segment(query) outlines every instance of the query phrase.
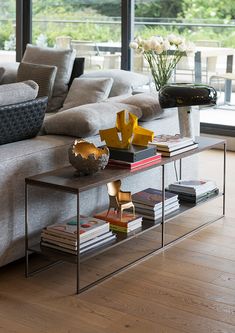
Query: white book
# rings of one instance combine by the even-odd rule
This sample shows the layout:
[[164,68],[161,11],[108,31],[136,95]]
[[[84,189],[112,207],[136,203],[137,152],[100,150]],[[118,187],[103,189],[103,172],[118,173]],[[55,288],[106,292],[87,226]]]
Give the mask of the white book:
[[189,137],[180,137],[180,135],[179,134],[173,135],[169,135],[161,134],[163,135],[159,135],[155,136],[153,140],[150,144],[153,145],[157,146],[157,150],[162,151],[171,151],[185,147],[191,145],[195,143],[193,139]]
[[198,196],[213,190],[213,189],[217,188],[215,181],[211,180],[200,179],[198,180],[180,180],[174,183],[169,185],[169,190],[172,191],[180,193],[192,194],[193,195]]

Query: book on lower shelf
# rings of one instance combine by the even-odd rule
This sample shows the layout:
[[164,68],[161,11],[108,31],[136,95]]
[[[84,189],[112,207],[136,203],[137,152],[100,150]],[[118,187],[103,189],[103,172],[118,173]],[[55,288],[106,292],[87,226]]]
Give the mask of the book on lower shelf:
[[124,211],[122,214],[122,218],[120,217],[120,213],[118,213],[112,210],[109,211],[108,216],[107,214],[107,210],[104,211],[96,214],[95,217],[99,219],[103,219],[104,221],[109,222],[111,230],[121,232],[128,233],[136,230],[142,227],[142,216],[128,212]]
[[[76,217],[66,221],[62,223],[58,223],[48,226],[42,230],[41,235],[41,245],[47,247],[63,251],[68,253],[77,254],[78,247],[77,244],[77,223]],[[93,217],[80,217],[80,254],[84,253],[90,250],[109,243],[115,241],[116,236],[110,229],[109,223],[106,223],[105,221],[97,219]]]
[[[156,220],[162,217],[162,191],[157,189],[152,188],[148,188],[144,190],[136,193],[132,195],[132,199],[135,206],[136,212],[143,216],[143,218],[150,220]],[[179,209],[179,205],[178,194],[173,193],[169,192],[165,192],[164,211],[165,215],[169,214]]]
[[[206,192],[199,195],[184,193],[177,193],[178,194],[179,200],[180,202],[184,201],[195,204],[205,201],[210,198],[217,196],[219,192],[219,189],[217,188],[211,190]],[[172,193],[176,193],[176,192],[171,191]]]
[[[136,208],[137,206],[142,207],[139,205],[144,205],[144,207],[149,207],[147,206],[154,207],[154,209],[156,209],[162,207],[162,191],[154,188],[148,188],[146,189],[133,194],[132,196],[132,200]],[[165,205],[174,202],[178,201],[178,195],[173,193],[167,192],[165,192]]]
[[212,180],[198,179],[194,179],[192,180],[180,180],[169,185],[169,190],[175,193],[179,193],[187,195],[192,195],[198,197],[198,196],[206,194],[206,193],[217,189],[217,187],[216,182]]

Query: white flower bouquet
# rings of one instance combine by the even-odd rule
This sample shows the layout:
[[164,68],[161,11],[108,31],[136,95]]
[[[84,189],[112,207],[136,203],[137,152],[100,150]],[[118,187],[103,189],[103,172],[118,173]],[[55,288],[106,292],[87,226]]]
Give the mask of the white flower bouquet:
[[141,37],[137,37],[135,40],[130,43],[130,47],[136,51],[137,53],[141,53],[147,61],[149,65],[154,82],[157,90],[166,85],[170,78],[175,67],[182,57],[194,51],[194,45],[192,42],[188,42],[183,38],[173,34],[171,34],[166,37],[157,36],[153,36],[148,39],[142,39]]

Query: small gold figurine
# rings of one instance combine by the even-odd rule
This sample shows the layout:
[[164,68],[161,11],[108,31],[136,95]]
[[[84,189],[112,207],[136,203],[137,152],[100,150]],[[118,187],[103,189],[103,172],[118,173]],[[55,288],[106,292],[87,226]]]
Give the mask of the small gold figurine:
[[109,206],[106,217],[107,216],[108,216],[110,210],[112,207],[115,211],[120,212],[120,218],[122,221],[122,214],[124,209],[127,209],[132,208],[133,210],[133,215],[135,215],[135,209],[134,205],[132,201],[131,192],[127,192],[121,191],[121,182],[122,181],[119,180],[108,183],[107,184],[108,191],[109,197]]

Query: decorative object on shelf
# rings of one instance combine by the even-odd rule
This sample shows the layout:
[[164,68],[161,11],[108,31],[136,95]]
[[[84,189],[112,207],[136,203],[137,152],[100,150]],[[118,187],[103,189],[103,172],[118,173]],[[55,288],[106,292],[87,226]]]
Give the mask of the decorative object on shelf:
[[[138,117],[131,113],[128,114],[129,118],[127,123],[126,120],[126,110],[123,110],[117,113],[116,123],[116,127],[99,131],[100,137],[101,137],[101,141],[105,141],[107,146],[109,147],[127,149],[129,148],[131,143],[134,145],[145,146],[149,145],[147,144],[152,141],[154,136],[154,132],[144,128],[138,125]],[[120,139],[119,133],[121,133],[121,137]]]
[[81,139],[75,140],[71,147],[70,147],[68,151],[69,157],[69,161],[76,170],[79,175],[87,175],[92,174],[100,170],[104,169],[108,162],[109,156],[109,149],[105,146],[101,148],[97,148],[94,144]]
[[197,84],[190,84],[184,83],[180,84],[174,83],[176,84],[165,85],[159,92],[159,102],[162,108],[169,108],[178,107],[178,112],[180,132],[181,137],[190,137],[194,139],[193,126],[191,106],[196,105],[198,106],[203,105],[212,106],[216,105],[217,95],[216,90],[212,87],[207,85]]
[[135,215],[135,208],[133,203],[132,200],[131,192],[125,192],[121,190],[121,180],[111,182],[107,183],[108,192],[109,196],[109,207],[106,215],[107,217],[112,207],[119,215],[120,212],[120,218],[122,221],[122,214],[124,209],[127,209],[132,208],[133,210],[133,215]]
[[177,64],[182,57],[194,52],[194,45],[192,42],[188,42],[183,38],[173,34],[171,34],[166,37],[158,36],[153,36],[147,39],[142,39],[141,37],[137,37],[134,41],[130,43],[130,47],[136,51],[137,53],[142,54],[147,61],[149,65],[151,72],[157,91],[165,85],[167,84]]

